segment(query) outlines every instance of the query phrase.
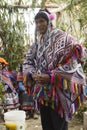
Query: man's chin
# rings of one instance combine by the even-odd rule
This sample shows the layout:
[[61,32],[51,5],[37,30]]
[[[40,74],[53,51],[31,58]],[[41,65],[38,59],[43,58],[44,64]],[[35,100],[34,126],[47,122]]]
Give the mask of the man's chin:
[[45,32],[43,30],[38,32],[40,32],[40,34],[44,34]]

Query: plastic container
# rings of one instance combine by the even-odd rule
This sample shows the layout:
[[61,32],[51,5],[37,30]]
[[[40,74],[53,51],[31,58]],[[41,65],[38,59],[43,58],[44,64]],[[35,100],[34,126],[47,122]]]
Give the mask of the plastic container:
[[7,130],[25,130],[25,120],[26,116],[25,111],[19,110],[14,110],[4,113],[4,117],[5,123]]

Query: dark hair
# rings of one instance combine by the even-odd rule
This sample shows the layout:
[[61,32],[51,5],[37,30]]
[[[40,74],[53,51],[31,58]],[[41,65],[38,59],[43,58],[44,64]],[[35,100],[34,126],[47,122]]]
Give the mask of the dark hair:
[[3,69],[7,66],[5,64],[0,62],[1,66],[2,64],[2,69]]
[[[49,22],[49,18],[46,13],[48,12],[45,13],[45,12],[41,10],[36,14],[35,19],[36,20],[40,18],[44,18],[47,22]],[[49,14],[48,13],[48,15],[49,15]]]

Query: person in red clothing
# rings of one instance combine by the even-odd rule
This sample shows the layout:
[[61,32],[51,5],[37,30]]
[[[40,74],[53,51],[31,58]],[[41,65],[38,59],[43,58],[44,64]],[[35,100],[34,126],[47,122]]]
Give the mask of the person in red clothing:
[[22,67],[21,65],[18,69],[17,76],[17,88],[16,90],[18,93],[20,105],[20,108],[18,109],[22,109],[22,101],[23,103],[22,99],[23,101],[22,96],[24,92],[25,94],[25,89],[23,81],[23,75],[22,71]]
[[9,63],[3,58],[0,57],[0,81],[2,85],[2,89],[1,87],[2,93],[2,99],[0,99],[1,100],[0,103],[0,107],[2,110],[3,108],[5,112],[6,111],[10,109],[14,109],[19,107],[19,102],[18,95],[15,88],[13,83],[12,80],[13,78],[14,80],[14,76],[12,71],[11,73],[6,67],[8,67]]

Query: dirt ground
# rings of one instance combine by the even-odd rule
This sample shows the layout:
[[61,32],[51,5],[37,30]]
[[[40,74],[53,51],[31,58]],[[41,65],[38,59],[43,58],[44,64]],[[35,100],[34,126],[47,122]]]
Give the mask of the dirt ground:
[[[27,127],[26,125],[26,130],[42,130],[41,124],[40,121],[40,117],[38,120],[34,120],[30,119],[31,120],[26,121]],[[75,119],[69,122],[69,130],[83,130],[83,125],[78,121],[76,121]]]
[[[42,130],[41,124],[40,121],[40,115],[38,119],[32,119],[26,120],[26,129],[24,130]],[[80,120],[73,119],[73,120],[69,122],[69,130],[83,130],[83,124],[78,121]],[[4,123],[5,122],[0,121],[0,130],[6,130]]]

